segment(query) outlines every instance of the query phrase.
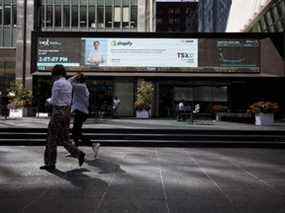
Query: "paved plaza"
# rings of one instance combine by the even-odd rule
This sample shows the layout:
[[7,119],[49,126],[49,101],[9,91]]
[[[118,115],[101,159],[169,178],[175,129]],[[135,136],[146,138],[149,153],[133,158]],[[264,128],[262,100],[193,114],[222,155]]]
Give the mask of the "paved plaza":
[[0,146],[0,213],[48,213],[52,212],[59,213],[65,212],[72,213],[99,213],[103,212],[126,213],[144,212],[149,213],[186,213],[190,212],[230,213],[278,213],[285,212],[285,150],[275,149],[269,149],[183,148],[149,148],[101,147],[98,157],[95,161],[90,147],[81,148],[87,153],[87,162],[79,169],[77,159],[65,157],[67,153],[62,147],[58,147],[58,157],[57,170],[52,173],[38,169],[42,165],[43,147],[12,147]]
[[[257,126],[253,124],[249,124],[232,122],[228,122],[212,120],[196,120],[192,123],[188,121],[179,122],[174,119],[126,119],[128,118],[120,119],[97,119],[89,118],[86,123],[85,122],[83,128],[135,128],[158,129],[194,129],[201,130],[199,129],[220,130],[276,130],[280,130],[285,131],[285,121],[277,121],[271,126]],[[48,118],[44,118],[26,117],[22,118],[5,120],[0,117],[0,128],[47,128],[49,120]]]

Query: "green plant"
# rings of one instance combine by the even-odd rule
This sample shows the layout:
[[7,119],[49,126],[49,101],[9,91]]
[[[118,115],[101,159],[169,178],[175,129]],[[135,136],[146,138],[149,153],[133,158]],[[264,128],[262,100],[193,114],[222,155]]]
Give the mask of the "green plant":
[[143,81],[140,82],[138,87],[136,100],[135,105],[136,110],[140,111],[141,110],[149,110],[151,107],[153,99],[153,93],[154,89],[152,84],[151,82],[147,82],[143,80]]
[[8,88],[8,92],[9,102],[12,107],[17,108],[28,107],[32,105],[32,91],[28,89],[24,88],[22,83],[20,80],[16,80],[15,82],[11,84],[9,90]]
[[266,101],[268,102],[264,101],[260,101],[258,102],[253,103],[255,104],[250,105],[247,111],[247,112],[256,113],[274,113],[279,111],[279,107],[278,103],[274,102]]

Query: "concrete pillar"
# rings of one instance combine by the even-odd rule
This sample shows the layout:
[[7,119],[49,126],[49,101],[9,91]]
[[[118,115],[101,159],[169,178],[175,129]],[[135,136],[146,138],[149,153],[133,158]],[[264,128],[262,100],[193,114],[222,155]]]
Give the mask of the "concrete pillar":
[[27,19],[27,35],[26,42],[27,40],[26,58],[26,87],[30,89],[32,89],[32,84],[31,65],[31,43],[32,39],[31,37],[34,25],[34,0],[27,0],[27,12],[28,10]]
[[139,0],[138,3],[138,32],[145,32],[146,30],[146,21],[147,17],[146,10],[146,5],[148,0]]
[[23,38],[24,16],[24,0],[17,0],[17,18],[16,37],[16,80],[22,80],[23,78]]
[[[31,64],[31,32],[33,29],[33,23],[34,5],[34,1],[32,0],[17,0],[17,26],[16,33],[17,31],[16,44],[16,80],[20,80],[25,81],[25,84],[28,89],[32,89],[32,85]],[[26,18],[24,12],[25,10],[25,1],[26,3]]]
[[156,18],[155,20],[156,11],[155,13],[156,7],[156,1],[154,0],[149,0],[149,8],[148,6],[149,14],[148,12],[149,16],[149,21],[148,26],[149,24],[149,30],[147,31],[151,32],[155,32],[155,22]]

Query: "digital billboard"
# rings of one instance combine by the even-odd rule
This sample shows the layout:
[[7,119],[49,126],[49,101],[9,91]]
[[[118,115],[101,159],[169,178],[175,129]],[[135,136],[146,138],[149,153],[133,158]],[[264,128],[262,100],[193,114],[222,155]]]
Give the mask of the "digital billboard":
[[78,39],[79,38],[40,38],[38,42],[38,58],[37,65],[39,69],[41,68],[45,68],[54,66],[56,64],[62,64],[67,67],[79,67],[81,58],[80,54],[81,44]]
[[38,39],[37,60],[37,69],[40,71],[48,70],[56,64],[63,64],[68,70],[93,71],[139,71],[184,72],[259,72],[259,41],[255,39],[245,39],[187,38],[108,38],[100,37],[96,38],[86,37],[41,37]]
[[87,65],[114,67],[198,67],[198,43],[197,39],[132,39],[124,38],[120,39],[116,38],[110,38],[106,39],[100,38],[84,38],[84,64]]

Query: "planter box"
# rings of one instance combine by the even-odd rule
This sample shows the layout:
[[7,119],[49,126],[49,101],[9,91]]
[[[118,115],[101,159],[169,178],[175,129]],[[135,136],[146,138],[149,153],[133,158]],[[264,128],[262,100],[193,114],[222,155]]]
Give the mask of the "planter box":
[[136,118],[145,119],[149,119],[151,116],[151,110],[146,111],[148,110],[139,110],[141,111],[136,111]]
[[273,113],[259,113],[255,115],[255,123],[256,125],[265,126],[269,126],[273,124],[274,122],[274,117]]
[[23,116],[23,108],[18,108],[20,109],[10,109],[9,118],[22,118]]

